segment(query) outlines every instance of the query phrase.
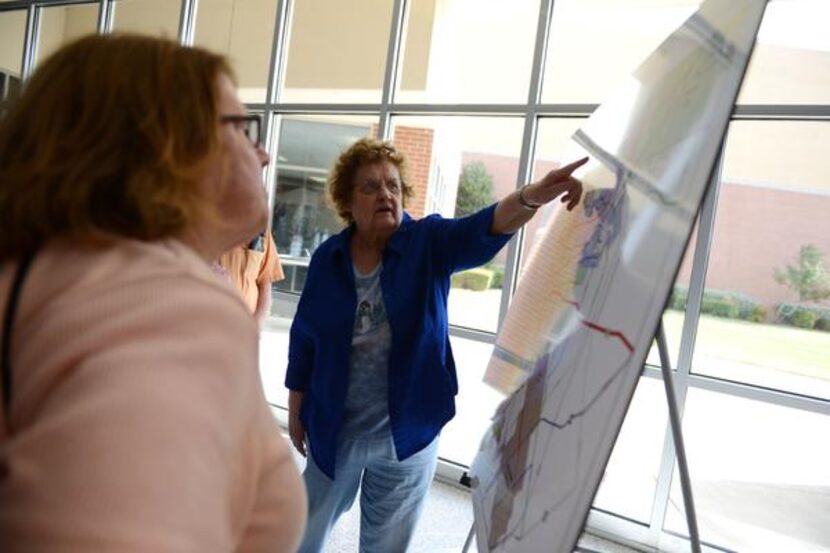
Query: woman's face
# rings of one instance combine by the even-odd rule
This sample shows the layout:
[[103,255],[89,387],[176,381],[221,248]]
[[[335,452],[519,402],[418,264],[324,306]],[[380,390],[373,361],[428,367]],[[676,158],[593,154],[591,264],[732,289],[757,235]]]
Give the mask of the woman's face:
[[[266,228],[268,217],[267,196],[262,183],[262,170],[269,162],[269,157],[262,147],[254,144],[246,135],[244,123],[234,122],[221,123],[219,131],[220,153],[210,164],[206,177],[209,186],[213,191],[223,228],[221,232],[226,233],[232,246],[246,242]],[[218,83],[219,96],[218,103],[218,117],[248,114],[239,100],[233,83],[227,75],[221,74]]]
[[354,178],[351,201],[351,213],[359,232],[375,234],[390,234],[398,228],[401,222],[402,214],[402,184],[397,167],[389,161],[382,161],[361,166],[356,172]]

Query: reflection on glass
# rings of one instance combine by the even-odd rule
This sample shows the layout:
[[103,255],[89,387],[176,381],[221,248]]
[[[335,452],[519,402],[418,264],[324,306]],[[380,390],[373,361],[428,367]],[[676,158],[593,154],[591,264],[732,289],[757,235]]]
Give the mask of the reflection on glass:
[[[696,389],[690,389],[682,422],[701,540],[734,551],[830,551],[830,538],[826,518],[830,508],[830,449],[826,438],[830,433],[830,417]],[[665,525],[666,529],[688,536],[679,479],[675,472]]]
[[539,0],[514,0],[507,4],[491,0],[453,0],[437,3],[433,0],[415,0],[410,3],[402,62],[402,73],[395,101],[422,103],[522,103],[527,101],[537,22],[539,15]]
[[[393,121],[393,141],[398,149],[407,156],[410,183],[414,189],[414,194],[405,209],[416,219],[435,212],[447,218],[468,215],[489,205],[513,191],[516,185],[523,122],[516,118],[451,117],[395,117]],[[505,247],[491,262],[482,267],[455,274],[452,278],[452,292],[449,296],[449,322],[454,325],[492,332],[496,331],[503,283],[506,252]]]
[[97,31],[98,4],[85,5],[45,8],[41,10],[40,29],[40,38],[37,50],[36,65],[46,59],[60,47],[80,37]]
[[769,1],[744,84],[737,102],[745,104],[830,104],[830,35],[827,31],[826,21],[830,21],[830,2],[822,0]]
[[200,0],[197,12],[195,29],[194,44],[224,54],[229,58],[237,80],[237,85],[240,98],[243,102],[256,103],[265,101],[269,72],[270,59],[278,2],[274,0]]
[[380,101],[389,39],[393,3],[385,0],[304,0],[294,3],[284,82],[280,97],[281,102],[351,102],[376,103]]
[[662,383],[658,380],[642,377],[638,384],[610,458],[593,504],[594,507],[619,514],[628,518],[649,523],[660,465],[667,418],[666,399]]
[[166,0],[118,0],[113,2],[113,30],[158,36],[174,40],[178,38],[178,31],[181,2]]
[[730,126],[704,296],[693,362],[694,372],[830,399],[830,217],[830,184],[825,177],[830,174],[830,124],[823,122],[735,122]]
[[645,2],[638,0],[592,0],[557,0],[554,4],[551,32],[544,74],[542,101],[546,103],[599,103],[607,97],[608,90],[626,78],[644,58],[648,55],[697,8],[701,0],[656,0]]
[[326,181],[330,170],[338,155],[358,139],[375,134],[375,119],[365,117],[350,117],[284,116],[278,126],[278,152],[276,162],[276,189],[272,225],[272,233],[285,270],[286,279],[276,284],[277,289],[298,293],[302,290],[309,260],[315,249],[330,236],[342,231],[343,225],[326,201]]
[[0,100],[4,99],[18,89],[21,81],[21,68],[27,16],[24,10],[18,11],[0,12],[0,62]]

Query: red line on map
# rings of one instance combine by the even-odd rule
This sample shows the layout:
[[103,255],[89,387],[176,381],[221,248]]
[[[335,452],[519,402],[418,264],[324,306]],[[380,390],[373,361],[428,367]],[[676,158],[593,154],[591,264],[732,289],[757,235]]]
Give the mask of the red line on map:
[[560,292],[559,291],[555,291],[554,290],[553,295],[558,297],[564,301],[565,302],[577,308],[578,309],[580,309],[579,303],[575,301],[570,299]]
[[627,338],[622,332],[615,330],[608,329],[597,324],[587,320],[582,320],[583,324],[589,328],[595,330],[604,334],[607,336],[612,336],[618,338],[631,353],[634,353],[634,348]]

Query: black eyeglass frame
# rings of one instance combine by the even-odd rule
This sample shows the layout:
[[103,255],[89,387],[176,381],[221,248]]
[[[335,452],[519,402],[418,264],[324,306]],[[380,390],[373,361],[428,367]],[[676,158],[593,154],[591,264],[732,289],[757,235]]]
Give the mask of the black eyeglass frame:
[[224,115],[220,117],[220,122],[224,124],[232,124],[237,125],[243,123],[245,124],[244,130],[246,135],[256,148],[262,144],[261,139],[261,135],[262,123],[261,116],[257,114],[249,114],[247,115]]

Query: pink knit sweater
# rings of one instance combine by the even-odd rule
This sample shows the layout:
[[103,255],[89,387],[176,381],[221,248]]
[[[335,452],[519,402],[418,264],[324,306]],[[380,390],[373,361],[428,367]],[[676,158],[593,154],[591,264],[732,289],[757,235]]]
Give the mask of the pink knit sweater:
[[[0,419],[0,549],[5,552],[27,551],[211,552],[250,551],[294,551],[300,541],[306,514],[306,500],[302,481],[265,401],[258,373],[258,338],[256,324],[235,292],[217,278],[193,251],[179,242],[147,243],[124,240],[111,247],[94,249],[65,241],[52,244],[38,254],[25,282],[14,327],[12,347],[13,397],[10,421]],[[0,269],[0,310],[5,311],[13,268],[9,262]]]

